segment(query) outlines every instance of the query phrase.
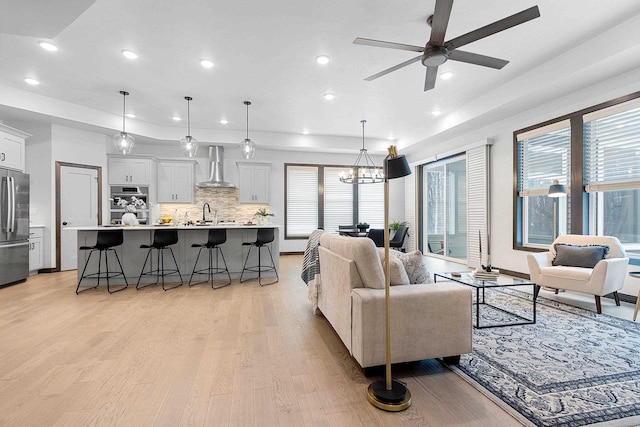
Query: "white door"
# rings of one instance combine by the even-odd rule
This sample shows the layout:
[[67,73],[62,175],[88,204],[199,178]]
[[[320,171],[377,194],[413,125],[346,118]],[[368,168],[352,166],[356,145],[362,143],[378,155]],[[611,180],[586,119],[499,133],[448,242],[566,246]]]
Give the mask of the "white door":
[[61,166],[60,185],[60,201],[61,257],[61,271],[77,269],[77,231],[68,229],[73,227],[98,226],[98,183],[97,170],[77,167]]

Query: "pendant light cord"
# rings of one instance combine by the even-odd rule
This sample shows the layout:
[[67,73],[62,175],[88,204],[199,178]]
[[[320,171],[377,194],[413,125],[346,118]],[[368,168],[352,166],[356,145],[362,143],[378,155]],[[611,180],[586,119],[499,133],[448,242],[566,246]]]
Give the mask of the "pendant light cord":
[[365,150],[365,129],[364,131],[366,120],[361,120],[362,126],[362,149]]
[[190,104],[190,100],[187,100],[188,106],[188,135],[190,136]]
[[249,119],[249,107],[250,103],[246,102],[245,102],[247,110],[246,125],[246,139],[250,139],[248,137]]
[[125,126],[126,102],[126,98],[127,92],[123,92],[125,91],[121,92],[123,95],[123,129],[122,133],[126,133],[125,130]]

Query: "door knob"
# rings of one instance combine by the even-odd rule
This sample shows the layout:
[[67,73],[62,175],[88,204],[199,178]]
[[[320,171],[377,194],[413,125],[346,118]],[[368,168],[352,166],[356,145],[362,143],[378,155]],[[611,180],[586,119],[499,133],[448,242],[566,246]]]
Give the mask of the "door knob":
[[65,226],[69,223],[66,222],[63,222],[62,225]]

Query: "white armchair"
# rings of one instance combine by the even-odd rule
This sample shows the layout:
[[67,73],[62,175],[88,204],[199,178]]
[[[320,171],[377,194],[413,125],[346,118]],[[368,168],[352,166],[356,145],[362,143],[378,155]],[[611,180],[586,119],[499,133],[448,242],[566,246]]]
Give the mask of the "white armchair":
[[[536,283],[534,298],[537,298],[541,286],[579,292],[594,295],[598,314],[601,314],[601,296],[613,293],[616,305],[620,305],[619,297],[617,291],[623,287],[629,261],[620,242],[616,237],[606,236],[573,235],[569,234],[559,236],[553,243],[548,252],[528,254],[528,262],[531,279]],[[555,243],[580,246],[597,245],[609,246],[609,250],[605,258],[597,262],[593,268],[559,265],[553,265],[553,261],[556,256]]]

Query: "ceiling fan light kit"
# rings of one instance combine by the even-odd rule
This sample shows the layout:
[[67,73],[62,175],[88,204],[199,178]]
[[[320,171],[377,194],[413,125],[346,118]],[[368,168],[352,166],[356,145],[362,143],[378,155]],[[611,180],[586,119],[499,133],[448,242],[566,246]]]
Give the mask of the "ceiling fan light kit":
[[454,0],[436,0],[434,14],[427,19],[427,23],[432,27],[430,38],[424,47],[362,38],[356,38],[353,43],[368,46],[389,48],[421,53],[421,55],[365,78],[368,82],[419,61],[427,68],[425,79],[424,91],[434,89],[437,75],[437,68],[448,60],[463,62],[495,69],[501,69],[509,62],[505,60],[469,52],[456,50],[460,47],[539,17],[540,13],[538,7],[534,6],[530,8],[445,42],[444,40]]
[[192,158],[196,156],[198,147],[198,141],[190,135],[190,102],[194,98],[187,96],[183,98],[187,101],[188,111],[188,131],[186,136],[180,140],[180,144],[185,156]]
[[244,159],[252,159],[255,154],[255,143],[249,139],[249,107],[252,103],[249,101],[244,101],[244,105],[246,106],[247,115],[246,116],[247,118],[246,137],[243,142],[240,143],[241,153]]
[[122,131],[112,137],[112,141],[115,147],[118,152],[124,155],[130,154],[135,144],[135,138],[131,135],[125,132],[126,108],[126,97],[130,94],[124,90],[119,92],[123,97],[123,112],[122,116],[123,120]]

